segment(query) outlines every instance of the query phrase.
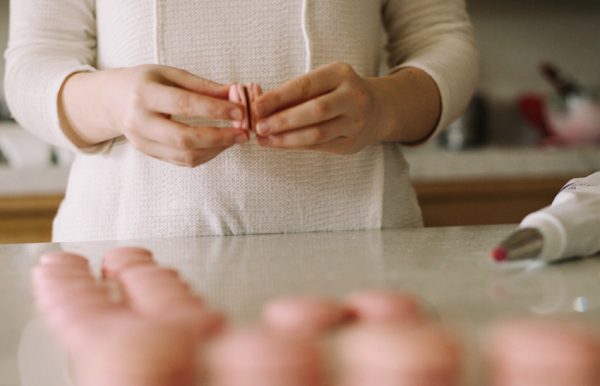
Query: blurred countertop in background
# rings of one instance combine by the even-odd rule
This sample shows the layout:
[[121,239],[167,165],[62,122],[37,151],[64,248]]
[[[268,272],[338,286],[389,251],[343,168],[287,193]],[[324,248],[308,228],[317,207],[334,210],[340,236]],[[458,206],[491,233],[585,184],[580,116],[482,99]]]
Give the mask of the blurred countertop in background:
[[[405,149],[405,154],[411,169],[410,173],[415,183],[438,181],[474,180],[523,179],[531,178],[580,176],[587,175],[600,170],[600,147],[564,147],[560,148],[526,147],[507,147],[491,146],[455,152],[444,150],[433,142],[424,146]],[[55,149],[34,137],[14,124],[0,124],[0,150],[5,158],[5,163],[0,164],[0,196],[63,194],[67,183],[69,168],[72,156],[62,150]]]
[[406,149],[405,154],[411,168],[411,175],[416,182],[477,179],[478,180],[511,178],[536,178],[558,176],[574,176],[587,175],[600,170],[600,147],[500,147],[494,146],[456,152],[451,152],[441,149],[433,144],[421,147]]

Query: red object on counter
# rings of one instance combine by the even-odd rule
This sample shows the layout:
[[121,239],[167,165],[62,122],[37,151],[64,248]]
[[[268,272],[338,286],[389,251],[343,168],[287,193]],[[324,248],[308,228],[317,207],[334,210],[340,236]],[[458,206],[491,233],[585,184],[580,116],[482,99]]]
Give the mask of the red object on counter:
[[535,127],[545,137],[552,137],[554,134],[550,128],[548,121],[546,117],[545,98],[543,95],[530,93],[532,94],[523,94],[518,99],[518,105],[521,113],[529,123]]

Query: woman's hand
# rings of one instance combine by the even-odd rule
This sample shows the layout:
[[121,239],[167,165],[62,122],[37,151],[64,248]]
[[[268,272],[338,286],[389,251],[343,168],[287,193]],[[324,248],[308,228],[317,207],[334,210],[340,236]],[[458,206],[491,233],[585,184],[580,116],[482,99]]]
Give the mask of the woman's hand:
[[258,120],[256,128],[260,145],[272,147],[310,149],[343,154],[356,152],[379,140],[380,117],[374,93],[367,81],[358,76],[351,66],[341,63],[336,63],[323,66],[303,76],[290,80],[279,87],[267,92],[257,99],[254,106]]
[[63,120],[72,130],[71,134],[79,146],[89,146],[122,135],[138,150],[150,156],[173,164],[194,167],[210,160],[229,147],[248,140],[248,132],[239,128],[194,127],[172,120],[171,116],[217,120],[240,121],[245,117],[243,107],[228,100],[229,86],[215,83],[176,68],[154,65],[145,65],[136,67],[88,73],[77,73],[66,82],[62,92]]
[[406,68],[386,77],[374,78],[361,78],[349,64],[336,63],[323,66],[305,75],[291,80],[259,97],[255,102],[254,110],[257,114],[258,122],[256,127],[259,143],[264,146],[293,149],[307,149],[342,154],[355,153],[372,144],[384,141],[416,142],[428,137],[438,121],[441,109],[440,96],[434,81],[423,71],[413,68]]

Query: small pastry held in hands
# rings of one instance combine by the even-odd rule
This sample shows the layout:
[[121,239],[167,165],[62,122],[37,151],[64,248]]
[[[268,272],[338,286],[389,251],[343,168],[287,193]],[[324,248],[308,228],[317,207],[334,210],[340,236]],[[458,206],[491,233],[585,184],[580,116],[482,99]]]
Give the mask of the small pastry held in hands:
[[234,128],[242,128],[252,133],[257,133],[255,128],[256,124],[254,117],[256,116],[254,109],[254,101],[263,93],[261,88],[257,83],[244,84],[234,84],[230,87],[229,94],[229,100],[232,102],[237,103],[242,105],[244,109],[244,119],[239,122],[234,122]]

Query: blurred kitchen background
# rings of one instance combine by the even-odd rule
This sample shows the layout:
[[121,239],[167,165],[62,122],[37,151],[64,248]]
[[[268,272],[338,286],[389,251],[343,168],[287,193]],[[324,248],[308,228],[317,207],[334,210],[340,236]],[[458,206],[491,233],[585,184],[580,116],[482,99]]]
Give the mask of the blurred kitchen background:
[[[600,85],[600,0],[469,0],[468,4],[475,28],[481,55],[482,72],[479,93],[464,116],[452,125],[440,139],[425,146],[407,149],[407,156],[427,226],[508,223],[518,222],[527,213],[549,204],[560,187],[570,178],[587,175],[600,169],[600,113],[594,111],[600,102],[592,100]],[[2,102],[0,109],[0,211],[0,242],[44,241],[49,239],[52,219],[61,200],[68,174],[70,155],[39,142],[29,136],[12,121]],[[8,0],[0,0],[0,50],[5,51],[8,32]],[[581,110],[584,117],[573,123],[566,114],[574,105]],[[551,63],[555,68],[546,68],[546,76],[539,70],[542,62]],[[555,79],[555,87],[547,80],[554,74],[567,80]],[[566,101],[558,96],[557,88],[571,98]],[[0,63],[0,73],[5,72],[3,59]],[[565,131],[555,136],[557,128]]]
[[[0,48],[3,53],[5,51],[8,37],[8,21],[9,17],[8,13],[9,1],[7,0],[0,0]],[[10,118],[6,106],[4,102],[4,65],[5,67],[3,57],[0,61],[0,72],[2,75],[2,79],[0,79],[1,90],[0,93],[0,100],[2,103],[0,106],[0,120],[4,121],[5,120]]]

